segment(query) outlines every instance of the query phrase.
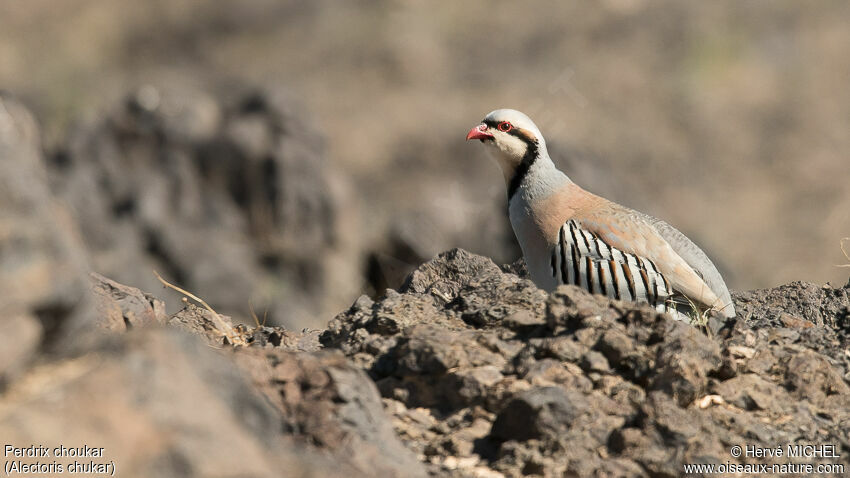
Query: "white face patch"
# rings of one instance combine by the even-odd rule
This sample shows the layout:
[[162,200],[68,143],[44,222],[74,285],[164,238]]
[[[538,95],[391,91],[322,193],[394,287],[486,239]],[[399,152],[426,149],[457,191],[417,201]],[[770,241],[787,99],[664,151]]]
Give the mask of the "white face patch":
[[503,157],[503,160],[508,164],[518,165],[527,151],[528,145],[525,141],[515,136],[501,132],[494,132],[494,137],[491,143],[495,150],[493,153]]
[[494,142],[498,149],[508,156],[516,159],[517,164],[526,153],[529,145],[521,139],[511,134],[499,132],[500,133],[494,134]]
[[521,139],[503,132],[495,131],[493,140],[485,142],[491,155],[499,165],[507,181],[512,178],[516,169],[519,165],[529,146]]

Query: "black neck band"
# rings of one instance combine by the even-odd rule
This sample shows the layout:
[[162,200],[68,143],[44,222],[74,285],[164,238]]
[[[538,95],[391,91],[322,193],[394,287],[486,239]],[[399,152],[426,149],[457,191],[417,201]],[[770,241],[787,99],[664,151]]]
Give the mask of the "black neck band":
[[511,200],[518,190],[523,180],[527,175],[531,167],[538,157],[538,145],[534,142],[528,142],[528,148],[508,185],[508,200]]

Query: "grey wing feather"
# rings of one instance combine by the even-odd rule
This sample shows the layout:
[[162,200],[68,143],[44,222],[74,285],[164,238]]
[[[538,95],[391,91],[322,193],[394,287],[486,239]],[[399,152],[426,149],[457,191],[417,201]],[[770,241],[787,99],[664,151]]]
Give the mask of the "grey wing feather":
[[722,302],[724,306],[723,312],[726,317],[735,317],[735,309],[728,289],[722,277],[714,264],[702,250],[682,233],[667,222],[639,212],[670,245],[674,251],[688,263],[695,272],[699,275]]

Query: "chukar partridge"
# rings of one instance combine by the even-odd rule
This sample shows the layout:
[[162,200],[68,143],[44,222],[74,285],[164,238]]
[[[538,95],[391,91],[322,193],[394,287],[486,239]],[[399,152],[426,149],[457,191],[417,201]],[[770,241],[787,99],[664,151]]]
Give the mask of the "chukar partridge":
[[709,309],[717,310],[727,317],[735,317],[735,310],[728,290],[719,272],[704,252],[683,234],[666,222],[615,203],[582,189],[556,168],[549,156],[543,136],[535,124],[523,113],[508,108],[490,112],[480,124],[469,131],[467,141],[476,139],[484,143],[501,168],[507,187],[510,221],[523,253],[532,280],[540,288],[550,291],[562,284],[572,284],[615,299],[645,302],[681,321]]

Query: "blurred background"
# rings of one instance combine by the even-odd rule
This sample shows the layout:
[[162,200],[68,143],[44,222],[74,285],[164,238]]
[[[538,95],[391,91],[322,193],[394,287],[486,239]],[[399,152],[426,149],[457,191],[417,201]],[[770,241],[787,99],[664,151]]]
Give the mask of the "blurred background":
[[[465,144],[464,134],[491,110],[508,106],[528,113],[546,136],[553,159],[572,179],[589,190],[672,223],[706,249],[735,291],[772,286],[798,280],[844,285],[849,277],[838,242],[850,234],[850,5],[846,2],[747,1],[696,2],[625,0],[594,2],[393,1],[165,0],[118,2],[107,0],[0,2],[0,87],[24,102],[38,120],[45,175],[64,233],[80,244],[88,267],[119,281],[165,297],[153,269],[238,320],[251,322],[251,309],[271,322],[294,327],[320,327],[362,293],[379,294],[387,287],[397,287],[410,269],[447,248],[462,247],[505,263],[521,256],[506,218],[506,202],[502,175],[477,144]],[[177,309],[180,295],[170,295],[167,307]]]

